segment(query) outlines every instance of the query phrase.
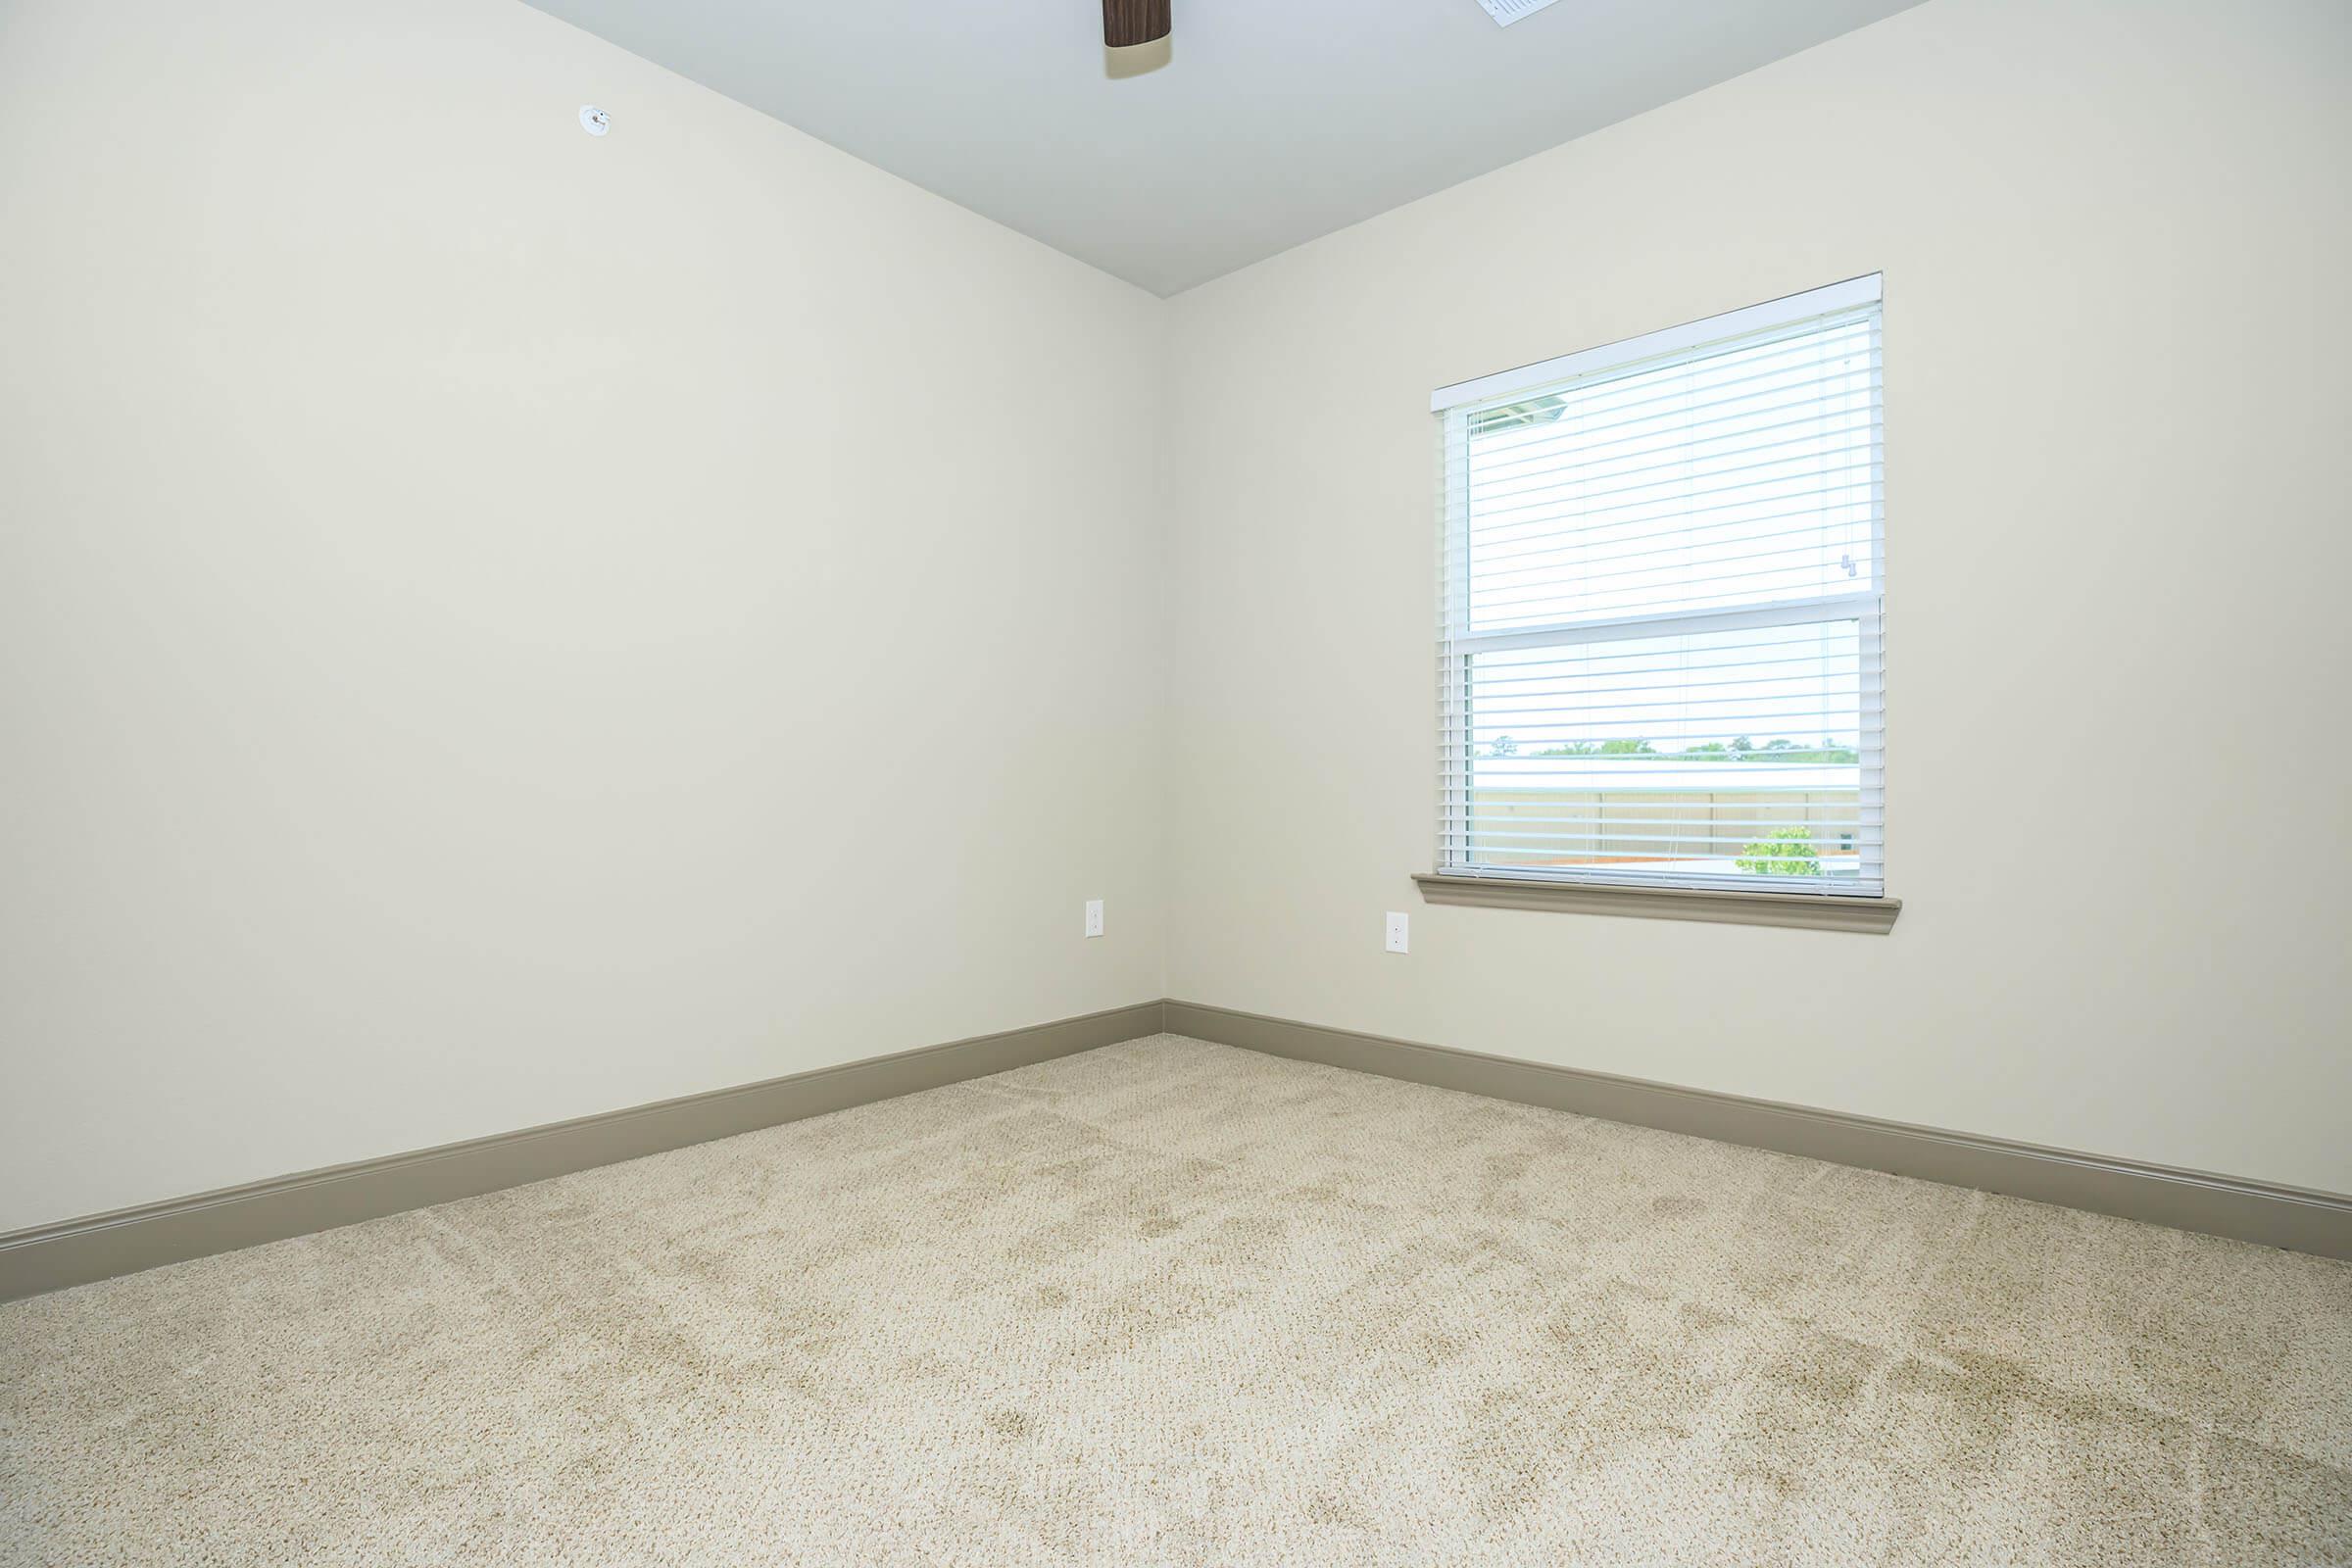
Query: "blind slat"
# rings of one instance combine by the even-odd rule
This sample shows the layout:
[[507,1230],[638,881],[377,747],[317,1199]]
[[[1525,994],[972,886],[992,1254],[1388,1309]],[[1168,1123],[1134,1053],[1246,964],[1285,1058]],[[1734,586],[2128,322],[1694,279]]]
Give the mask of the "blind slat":
[[1477,492],[1491,514],[1539,505],[1523,498],[1538,496],[1571,501],[1580,505],[1671,483],[1698,468],[1713,480],[1797,463],[1824,467],[1843,466],[1829,460],[1876,451],[1879,420],[1815,415],[1809,421],[1817,427],[1809,432],[1792,431],[1775,440],[1731,449],[1695,446],[1686,441],[1614,467],[1531,466],[1508,476],[1481,469]]
[[[1757,505],[1817,501],[1830,496],[1844,496],[1860,486],[1852,480],[1773,497],[1722,503],[1707,507],[1688,506],[1673,514],[1679,518],[1733,513]],[[1488,548],[1501,541],[1502,530],[1509,529],[1509,542],[1563,531],[1557,518],[1540,518],[1500,525],[1475,540],[1463,539],[1461,552],[1466,563],[1476,542]],[[1605,538],[1599,531],[1609,528],[1650,524],[1661,520],[1656,517],[1636,517],[1616,520],[1598,519],[1592,525],[1597,536]],[[1875,489],[1880,479],[1875,466],[1868,469],[1868,487]],[[1803,515],[1808,509],[1792,509],[1788,515]],[[1660,535],[1671,533],[1673,529],[1662,529]],[[1848,502],[1844,505],[1865,505],[1859,502]]]

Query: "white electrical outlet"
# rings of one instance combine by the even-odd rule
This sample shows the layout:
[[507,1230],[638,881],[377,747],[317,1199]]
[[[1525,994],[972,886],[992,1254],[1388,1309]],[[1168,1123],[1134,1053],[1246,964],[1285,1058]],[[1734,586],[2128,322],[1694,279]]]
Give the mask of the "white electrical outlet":
[[1104,935],[1104,901],[1098,899],[1086,902],[1084,908],[1084,936],[1088,938],[1099,938]]
[[1406,912],[1389,911],[1386,916],[1385,946],[1387,952],[1394,954],[1407,954],[1409,949],[1409,922]]

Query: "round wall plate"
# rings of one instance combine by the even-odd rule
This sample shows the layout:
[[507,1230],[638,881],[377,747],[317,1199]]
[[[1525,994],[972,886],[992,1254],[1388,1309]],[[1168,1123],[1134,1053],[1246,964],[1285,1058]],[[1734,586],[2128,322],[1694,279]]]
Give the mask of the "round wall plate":
[[608,132],[611,119],[606,112],[593,105],[583,105],[577,112],[582,126],[590,135],[603,136]]

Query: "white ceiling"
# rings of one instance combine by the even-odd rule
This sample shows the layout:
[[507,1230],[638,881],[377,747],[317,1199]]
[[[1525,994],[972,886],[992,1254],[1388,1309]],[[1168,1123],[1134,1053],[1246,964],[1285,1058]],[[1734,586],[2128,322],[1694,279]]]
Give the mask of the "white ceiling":
[[1562,0],[1503,29],[1472,0],[1175,0],[1170,59],[1160,70],[1116,80],[1108,74],[1098,0],[531,0],[544,10],[951,199],[1159,294],[1171,294],[1349,223],[1707,86],[1900,10],[1918,0]]

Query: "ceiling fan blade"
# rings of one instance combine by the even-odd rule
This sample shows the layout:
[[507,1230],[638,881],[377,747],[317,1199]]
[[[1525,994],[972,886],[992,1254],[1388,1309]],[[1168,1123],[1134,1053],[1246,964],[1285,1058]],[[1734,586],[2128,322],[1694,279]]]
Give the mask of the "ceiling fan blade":
[[1127,47],[1155,41],[1168,35],[1171,29],[1171,0],[1102,0],[1104,42],[1107,47]]

